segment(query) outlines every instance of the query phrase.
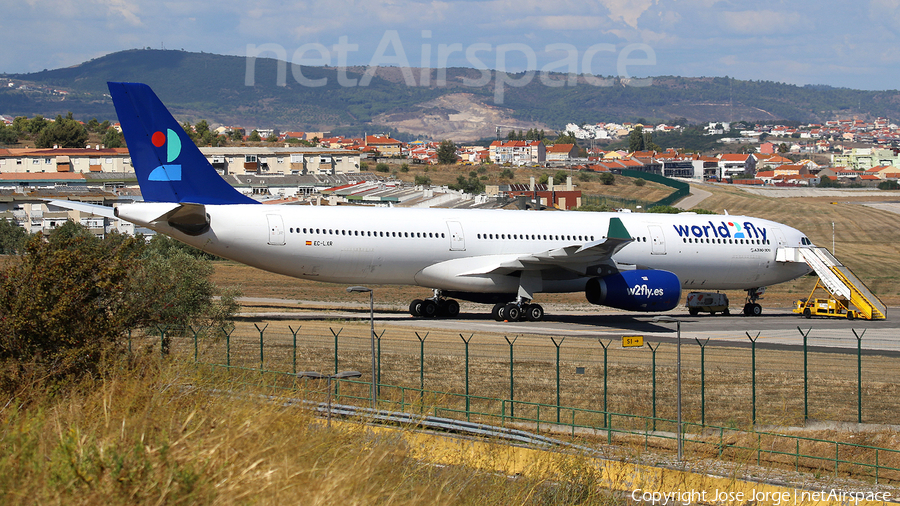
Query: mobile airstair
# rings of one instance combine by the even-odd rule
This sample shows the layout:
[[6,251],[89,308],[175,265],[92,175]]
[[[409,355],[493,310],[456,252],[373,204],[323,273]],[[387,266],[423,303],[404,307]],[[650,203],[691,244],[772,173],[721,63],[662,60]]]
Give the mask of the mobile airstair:
[[886,319],[886,305],[864,285],[847,267],[843,265],[825,248],[779,248],[777,258],[781,261],[805,261],[819,277],[819,281],[813,291],[821,287],[835,299],[847,307],[853,306],[858,310],[850,314],[869,320]]

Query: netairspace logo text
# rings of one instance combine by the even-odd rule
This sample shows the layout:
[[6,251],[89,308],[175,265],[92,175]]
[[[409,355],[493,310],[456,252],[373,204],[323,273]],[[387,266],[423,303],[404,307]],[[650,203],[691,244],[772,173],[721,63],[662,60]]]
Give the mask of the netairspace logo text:
[[[359,44],[350,43],[348,36],[340,36],[337,43],[330,48],[320,43],[306,43],[294,50],[289,61],[287,49],[279,44],[247,44],[246,51],[245,85],[252,86],[256,83],[256,58],[262,56],[274,56],[278,61],[276,80],[277,86],[287,86],[287,61],[292,64],[290,68],[292,77],[298,84],[308,87],[322,87],[328,84],[328,77],[311,79],[304,75],[301,66],[324,66],[335,67],[337,71],[337,84],[343,87],[368,86],[379,67],[391,66],[401,68],[406,86],[431,86],[432,68],[438,69],[433,85],[437,87],[447,86],[446,69],[451,58],[458,60],[461,54],[472,68],[481,71],[478,78],[462,78],[462,86],[477,88],[488,85],[493,77],[490,68],[497,69],[494,73],[494,104],[503,104],[506,87],[524,87],[538,78],[543,85],[550,87],[576,86],[579,82],[598,87],[609,87],[617,83],[633,87],[644,87],[652,85],[652,78],[632,78],[628,67],[656,65],[656,54],[649,45],[640,43],[627,44],[620,49],[609,43],[594,44],[580,52],[576,46],[566,43],[556,43],[545,45],[541,54],[560,54],[560,58],[546,64],[538,70],[538,53],[530,46],[520,42],[495,45],[484,43],[475,43],[464,46],[460,43],[434,45],[430,41],[432,35],[430,30],[423,30],[419,52],[421,56],[420,69],[413,69],[397,30],[388,30],[384,34],[369,60],[366,71],[360,78],[350,77],[346,70],[351,53],[359,52]],[[616,55],[615,78],[602,78],[595,75],[594,62],[595,58]],[[507,73],[509,59],[524,62],[525,72]],[[551,77],[550,72],[568,74],[565,78]]]
[[813,502],[831,502],[836,504],[857,505],[862,501],[888,502],[891,498],[891,492],[874,492],[846,491],[833,489],[820,491],[800,490],[758,490],[754,488],[750,492],[721,490],[715,489],[711,491],[703,490],[693,490],[664,492],[641,489],[634,489],[631,493],[632,501],[649,503],[655,506],[673,506],[677,505],[686,506],[697,503],[710,504],[737,504],[754,503],[760,506],[782,506],[790,504],[807,504]]

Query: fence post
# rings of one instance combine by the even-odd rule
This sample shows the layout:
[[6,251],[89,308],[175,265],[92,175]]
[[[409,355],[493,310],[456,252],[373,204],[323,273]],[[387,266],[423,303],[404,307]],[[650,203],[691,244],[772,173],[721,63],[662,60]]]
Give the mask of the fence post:
[[709,338],[702,342],[697,338],[694,339],[700,347],[701,351],[701,358],[700,362],[701,374],[701,424],[705,428],[705,346],[708,344]]
[[381,377],[381,344],[380,342],[382,337],[386,331],[386,330],[382,330],[381,334],[375,334],[376,339],[377,343],[377,361],[376,390],[378,395],[380,395]]
[[193,334],[194,348],[194,362],[197,363],[198,361],[198,337],[199,329],[195,331],[191,324],[188,328]]
[[560,387],[560,349],[561,345],[565,339],[564,337],[560,339],[559,343],[555,342],[555,338],[551,337],[551,340],[556,347],[556,405],[557,423],[560,423],[560,408],[561,404]]
[[129,356],[132,352],[132,331],[130,328],[128,331],[128,350]]
[[470,421],[470,401],[469,378],[469,343],[473,337],[475,333],[472,333],[467,340],[462,334],[458,334],[465,344],[465,385],[466,407],[466,411],[467,421]]
[[426,332],[424,336],[420,336],[418,332],[414,332],[416,336],[420,342],[420,405],[424,405],[424,342],[430,332]]
[[862,380],[861,349],[861,340],[867,329],[863,329],[861,334],[857,334],[856,329],[851,329],[854,335],[857,339],[857,373],[858,387],[857,391],[858,411],[858,423],[862,424],[862,418],[861,414],[862,408]]
[[509,384],[510,392],[509,396],[510,400],[510,418],[514,417],[514,365],[514,361],[513,346],[518,337],[518,335],[511,340],[507,336],[503,336],[509,346],[510,356],[509,362],[510,366],[510,379]]
[[269,324],[266,324],[264,327],[260,328],[258,324],[254,323],[254,325],[258,331],[260,335],[260,370],[262,373],[264,366],[264,359],[263,336],[265,331]]
[[798,326],[797,328],[803,337],[803,356],[804,384],[804,392],[803,396],[804,410],[804,426],[809,419],[808,410],[808,340],[808,336],[812,329],[812,327],[805,332]]
[[604,428],[607,428],[607,415],[608,409],[607,405],[608,389],[608,373],[607,350],[612,341],[604,343],[602,339],[598,338],[598,341],[603,348],[603,401],[604,423]]
[[755,429],[756,421],[756,346],[756,342],[761,334],[758,331],[757,336],[753,337],[750,336],[749,332],[744,332],[751,341],[751,355],[752,393],[752,423]]
[[[336,334],[333,328],[329,327],[329,331],[330,330],[334,337],[334,374],[338,374],[338,335],[342,332],[343,328],[339,329]],[[376,372],[374,369],[372,372],[373,378],[375,378]],[[373,396],[376,394],[373,390]]]
[[230,367],[230,337],[236,329],[233,325],[230,331],[226,331],[225,327],[222,328],[222,331],[225,336],[226,340],[226,366]]
[[167,325],[157,325],[157,328],[160,332],[160,341],[161,357],[164,358],[169,352],[169,341],[166,336],[166,332],[169,326]]
[[656,352],[659,347],[661,343],[659,341],[654,349],[650,342],[647,342],[647,347],[651,350],[652,354],[652,407],[653,429],[654,433],[656,430],[656,420],[657,416],[656,409]]
[[297,335],[300,330],[303,326],[299,326],[296,330],[290,325],[288,327],[293,336],[292,355],[292,371],[295,376],[297,371],[296,366],[297,344]]

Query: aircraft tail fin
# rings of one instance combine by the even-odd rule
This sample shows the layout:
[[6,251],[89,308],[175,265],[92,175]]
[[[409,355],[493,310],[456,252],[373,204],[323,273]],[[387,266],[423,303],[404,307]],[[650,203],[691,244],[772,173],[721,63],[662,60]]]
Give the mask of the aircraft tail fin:
[[108,85],[144,199],[149,202],[167,202],[209,204],[253,204],[257,202],[241,193],[222,179],[152,90],[146,84],[109,82]]

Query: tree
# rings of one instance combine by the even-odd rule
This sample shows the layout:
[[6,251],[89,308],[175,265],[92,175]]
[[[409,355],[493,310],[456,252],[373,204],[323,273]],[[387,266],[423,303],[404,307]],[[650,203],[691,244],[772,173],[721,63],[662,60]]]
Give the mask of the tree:
[[35,135],[40,134],[43,129],[47,127],[48,123],[46,119],[41,115],[38,114],[33,118],[27,122],[27,132]]
[[50,148],[54,146],[58,146],[62,148],[84,148],[89,136],[86,128],[71,117],[71,112],[65,119],[59,114],[53,123],[41,130],[35,143],[36,147],[41,148]]
[[630,132],[629,137],[629,151],[633,153],[633,152],[642,151],[645,149],[643,131],[642,127],[637,126]]
[[566,131],[561,135],[556,138],[553,142],[553,144],[577,144],[577,139],[573,132]]
[[454,142],[450,140],[443,140],[440,144],[437,150],[438,163],[443,164],[451,164],[456,163],[457,159],[456,152],[457,148]]
[[249,136],[248,140],[252,142],[260,142],[262,139],[258,131],[254,129]]
[[887,180],[878,184],[878,189],[883,190],[896,190],[900,189],[900,184],[896,181],[891,180]]
[[818,187],[823,188],[833,188],[842,186],[836,179],[829,176],[822,176],[818,185]]
[[377,163],[374,169],[378,172],[389,172],[390,168],[388,164],[383,162],[381,163]]
[[485,185],[476,177],[465,178],[465,176],[459,175],[457,181],[458,183],[449,185],[449,188],[455,190],[475,195],[483,193],[485,189]]
[[[155,324],[218,324],[236,310],[235,292],[221,292],[209,280],[212,270],[209,260],[192,256],[178,249],[168,257],[146,244],[143,238],[112,234],[103,239],[97,238],[81,225],[69,222],[53,231],[46,241],[37,233],[25,242],[22,257],[6,263],[0,274],[0,360],[32,363],[44,368],[37,374],[55,378],[95,373],[107,352],[123,350],[122,339],[128,329]],[[4,377],[1,385],[8,388],[11,378]]]
[[103,145],[107,148],[120,148],[125,146],[123,135],[115,129],[111,128],[106,130],[102,140]]
[[14,129],[10,125],[10,127],[0,124],[0,145],[12,145],[18,143],[18,136]]
[[0,219],[0,254],[9,255],[16,254],[22,251],[27,235],[24,229],[10,220],[4,219]]
[[603,185],[614,185],[615,181],[615,179],[614,175],[608,172],[603,172],[605,173],[600,174],[599,178]]

